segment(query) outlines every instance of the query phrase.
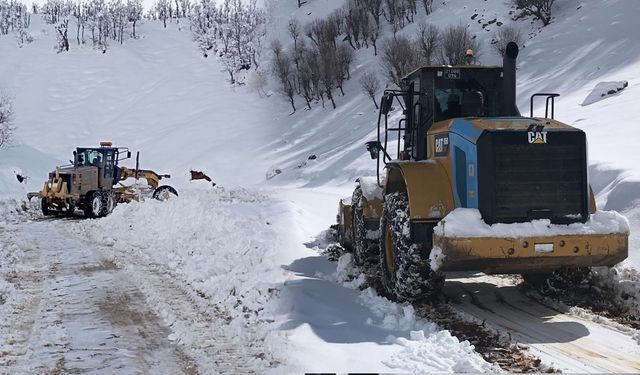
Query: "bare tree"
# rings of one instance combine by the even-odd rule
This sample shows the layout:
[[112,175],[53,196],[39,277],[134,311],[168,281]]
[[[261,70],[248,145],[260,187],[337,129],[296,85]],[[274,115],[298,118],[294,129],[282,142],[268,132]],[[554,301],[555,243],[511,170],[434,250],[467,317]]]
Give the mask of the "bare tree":
[[68,26],[69,20],[65,19],[59,23],[56,27],[57,43],[58,41],[57,49],[58,53],[65,51],[69,51],[68,30]]
[[342,44],[336,49],[335,62],[336,64],[334,69],[335,77],[335,83],[340,90],[343,97],[345,94],[343,88],[343,84],[345,80],[350,79],[350,66],[353,61],[354,57],[354,51],[344,44]]
[[377,56],[377,43],[376,45],[379,35],[379,25],[376,23],[369,23],[370,29],[369,27],[368,34],[368,39],[371,43],[374,48],[374,56]]
[[0,148],[10,143],[14,128],[12,124],[13,120],[13,113],[12,102],[10,98],[6,96],[0,96]]
[[383,14],[385,18],[391,25],[392,31],[395,37],[397,32],[405,26],[405,20],[404,16],[405,12],[405,5],[403,0],[384,0],[385,8]]
[[520,30],[515,27],[511,26],[506,26],[500,28],[494,32],[493,37],[492,46],[495,52],[500,56],[504,56],[507,44],[512,41],[519,45],[522,45],[523,38]]
[[419,63],[417,51],[414,48],[414,43],[404,36],[400,35],[393,38],[386,39],[383,43],[381,61],[385,74],[390,81],[401,88],[403,87],[402,78],[417,67]]
[[424,7],[427,16],[433,12],[433,0],[422,0],[422,3]]
[[157,4],[156,5],[156,11],[158,15],[158,18],[162,20],[163,22],[164,28],[166,28],[166,21],[169,16],[170,5],[168,1],[169,0],[159,0]]
[[371,14],[375,22],[379,29],[380,21],[380,17],[382,13],[382,1],[384,0],[366,0],[368,1],[364,1],[364,5],[369,13]]
[[517,9],[521,10],[523,15],[532,15],[538,19],[542,21],[544,27],[551,22],[552,14],[552,8],[555,0],[511,0],[513,4]]
[[435,63],[440,47],[440,38],[441,38],[439,29],[433,25],[424,23],[420,23],[418,27],[417,37],[416,41],[419,48],[420,60],[422,64],[430,65]]
[[143,8],[141,0],[127,0],[127,6],[128,22],[132,22],[132,36],[135,40],[136,36],[136,23],[140,21],[142,17]]
[[268,96],[264,89],[268,83],[267,75],[264,71],[260,70],[255,70],[249,77],[248,82],[249,86],[255,89],[258,93],[261,98],[263,94]]
[[332,91],[336,84],[335,80],[336,76],[335,71],[336,62],[337,62],[336,50],[332,48],[328,45],[324,45],[319,51],[320,79],[321,91],[325,93],[332,104],[334,110],[336,107]]
[[443,33],[441,38],[442,42],[441,54],[443,63],[451,65],[462,65],[466,64],[466,51],[469,49],[473,50],[474,56],[478,56],[480,52],[480,45],[475,36],[471,34],[467,27],[461,25],[457,26],[449,26]]
[[279,81],[281,90],[284,95],[288,97],[294,113],[296,110],[294,97],[295,93],[294,82],[295,79],[294,72],[291,65],[292,61],[285,51],[283,50],[281,42],[278,39],[271,42],[271,49],[273,56],[272,65],[272,69]]
[[292,18],[289,22],[287,30],[294,43],[294,54],[293,52],[294,61],[296,68],[296,70],[299,74],[300,70],[300,50],[298,44],[301,34],[301,28],[297,18]]
[[376,101],[376,95],[380,88],[380,83],[375,72],[368,72],[364,73],[359,82],[361,87],[365,94],[371,98],[374,103],[376,109],[379,109],[378,105]]

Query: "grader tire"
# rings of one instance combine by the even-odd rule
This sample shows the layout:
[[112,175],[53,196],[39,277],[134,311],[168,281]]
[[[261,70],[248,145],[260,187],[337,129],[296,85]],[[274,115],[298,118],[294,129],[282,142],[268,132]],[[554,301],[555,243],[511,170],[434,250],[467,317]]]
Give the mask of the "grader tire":
[[116,198],[114,193],[110,191],[108,192],[104,192],[102,196],[102,209],[101,216],[105,216],[111,213],[116,206],[117,204]]
[[49,206],[49,202],[47,198],[42,198],[41,201],[41,209],[44,216],[50,216],[55,215],[56,212],[50,209]]
[[101,191],[94,191],[87,194],[85,198],[84,209],[85,217],[90,218],[95,218],[100,217],[103,211],[103,199]]
[[432,245],[431,243],[417,243],[412,239],[407,193],[391,193],[386,196],[380,225],[381,230],[380,249],[380,262],[382,278],[382,284],[390,295],[399,301],[415,301],[426,300],[438,294],[444,285],[444,275],[431,269],[429,263],[429,256]]
[[371,234],[371,228],[367,228],[366,222],[364,216],[364,205],[365,201],[361,187],[357,187],[353,194],[352,198],[353,216],[352,214],[353,242],[353,254],[355,262],[359,266],[367,268],[376,265],[380,259],[378,257],[379,253],[379,236]]
[[155,189],[152,195],[152,198],[158,200],[163,201],[167,200],[171,198],[171,196],[178,196],[178,194],[176,190],[172,187],[168,185],[163,185]]

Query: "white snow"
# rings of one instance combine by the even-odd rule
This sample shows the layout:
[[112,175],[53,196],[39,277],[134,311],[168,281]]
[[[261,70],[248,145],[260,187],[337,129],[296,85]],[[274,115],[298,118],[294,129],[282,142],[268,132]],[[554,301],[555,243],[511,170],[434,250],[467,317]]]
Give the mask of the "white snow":
[[[495,371],[465,343],[416,316],[410,306],[392,303],[370,289],[358,290],[366,282],[346,257],[335,264],[318,255],[323,231],[334,222],[338,199],[351,194],[356,177],[375,175],[375,162],[371,160],[363,144],[375,138],[377,114],[369,98],[363,97],[357,83],[364,71],[381,69],[372,49],[357,51],[352,79],[345,84],[346,97],[336,95],[337,109],[321,108],[318,102],[311,111],[299,110],[291,116],[288,102],[278,94],[260,97],[245,86],[230,87],[215,58],[203,59],[184,26],[180,32],[172,22],[166,30],[153,21],[140,26],[141,39],[113,45],[105,55],[72,45],[70,53],[54,54],[54,30],[34,17],[31,32],[36,41],[18,49],[14,39],[0,37],[0,88],[15,98],[16,145],[0,152],[0,232],[10,237],[9,225],[24,225],[21,201],[28,191],[38,190],[49,171],[68,160],[73,149],[107,139],[141,153],[141,166],[173,175],[167,182],[177,187],[181,197],[165,203],[150,201],[119,206],[109,218],[65,223],[54,229],[108,253],[132,274],[146,262],[161,271],[156,277],[143,272],[132,276],[150,305],[170,327],[169,337],[202,362],[208,361],[193,326],[205,323],[194,316],[215,312],[216,303],[229,314],[228,339],[234,343],[259,342],[282,363],[274,368],[264,360],[255,360],[260,371],[279,373],[318,371],[440,372]],[[512,21],[505,0],[451,0],[437,5],[428,21],[437,25],[467,24],[482,42],[481,62],[499,65],[488,44],[495,24],[483,29],[482,24],[495,18],[507,25],[517,25],[527,37],[518,61],[519,101],[522,114],[528,114],[528,96],[534,92],[559,91],[555,118],[586,130],[591,161],[590,178],[601,209],[621,211],[629,220],[602,211],[583,231],[631,230],[629,261],[615,269],[622,284],[634,280],[633,268],[640,268],[640,156],[633,151],[640,141],[637,128],[640,67],[640,44],[634,39],[638,10],[624,1],[596,2],[556,1],[556,18],[550,26],[540,29],[535,21]],[[271,15],[269,36],[288,40],[285,29],[291,16],[298,16],[302,24],[332,12],[342,0],[310,0],[298,10],[296,2],[268,1]],[[30,247],[26,238],[17,238],[17,246],[0,246],[0,292],[6,302],[0,305],[0,317],[10,316],[24,292],[6,277]],[[200,314],[185,315],[167,302],[158,286],[164,279],[182,283],[189,297],[184,309],[200,307]],[[456,233],[543,233],[565,230],[537,220],[529,228],[456,226]],[[629,81],[623,93],[586,106],[580,105],[599,82]],[[202,181],[188,182],[189,168],[205,171],[223,190]],[[37,344],[67,339],[53,329],[41,332]],[[478,224],[478,213],[462,212],[458,219]],[[566,339],[556,330],[539,322],[545,333]],[[15,172],[29,177],[26,184],[17,183]],[[413,34],[417,25],[410,25],[399,33]],[[611,337],[604,333],[587,342]],[[396,110],[390,120],[396,122],[400,114]],[[370,196],[380,196],[374,188]]]
[[533,220],[529,222],[508,224],[498,223],[491,225],[485,224],[478,209],[459,208],[454,210],[442,219],[434,229],[434,234],[449,237],[504,237],[508,238],[541,237],[563,235],[587,235],[621,233],[629,233],[629,225],[628,220],[617,212],[600,210],[590,216],[589,220],[585,224],[575,223],[566,225],[556,224],[551,224],[550,220],[546,219]]
[[443,253],[442,249],[438,246],[433,246],[429,255],[429,264],[431,269],[435,271],[439,270],[446,259],[446,257]]
[[616,94],[621,91],[628,86],[628,81],[619,81],[615,82],[599,82],[580,105],[585,106],[591,104],[609,97]]
[[382,200],[383,196],[383,188],[379,185],[376,177],[362,177],[357,180],[359,184],[362,189],[363,196],[369,201],[376,200]]

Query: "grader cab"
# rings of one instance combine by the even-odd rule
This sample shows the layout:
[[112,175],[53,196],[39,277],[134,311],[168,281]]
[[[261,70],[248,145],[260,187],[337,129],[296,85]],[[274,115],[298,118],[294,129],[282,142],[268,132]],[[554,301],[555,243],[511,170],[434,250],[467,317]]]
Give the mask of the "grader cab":
[[[588,183],[586,138],[584,132],[553,119],[555,94],[536,94],[531,97],[530,117],[521,116],[516,104],[515,61],[519,51],[516,43],[509,43],[502,67],[466,66],[429,66],[418,69],[405,77],[405,90],[386,90],[381,101],[377,139],[367,143],[367,148],[377,163],[377,177],[359,179],[351,200],[341,200],[338,217],[338,232],[342,246],[352,250],[356,262],[365,268],[380,267],[383,283],[391,294],[399,299],[412,300],[424,298],[440,288],[447,271],[479,271],[489,273],[520,273],[527,277],[539,277],[559,269],[592,266],[611,266],[627,258],[629,229],[626,219],[617,213],[597,211],[593,194]],[[541,96],[546,98],[545,118],[533,117],[533,100]],[[387,120],[395,107],[401,109],[402,117],[396,125]]]

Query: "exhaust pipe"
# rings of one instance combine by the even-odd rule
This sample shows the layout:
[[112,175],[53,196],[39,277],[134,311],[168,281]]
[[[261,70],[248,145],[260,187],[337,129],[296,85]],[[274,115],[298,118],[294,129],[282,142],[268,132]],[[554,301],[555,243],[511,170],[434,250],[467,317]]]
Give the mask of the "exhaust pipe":
[[509,42],[506,47],[504,56],[503,57],[503,86],[504,100],[503,100],[505,116],[521,116],[516,104],[516,61],[519,51],[518,45],[514,42]]

